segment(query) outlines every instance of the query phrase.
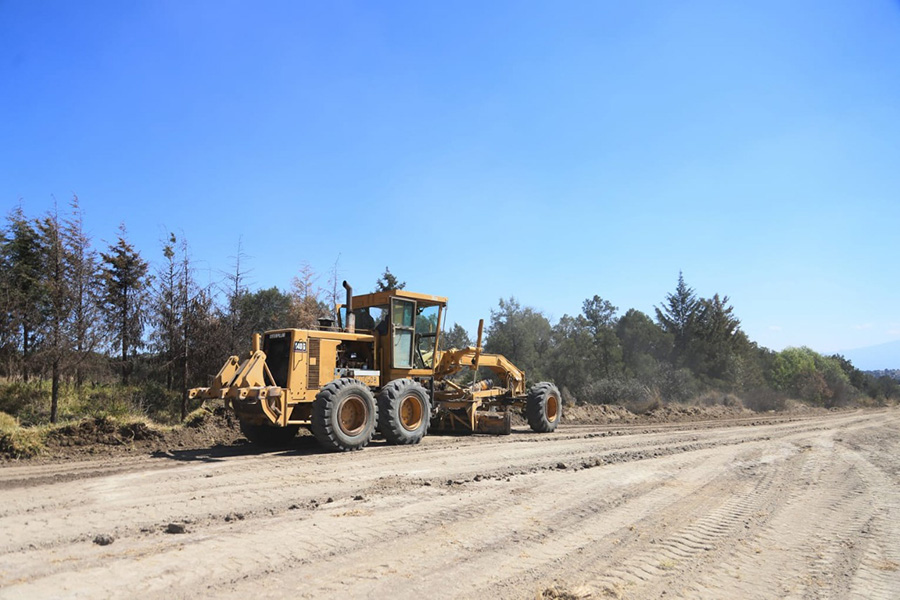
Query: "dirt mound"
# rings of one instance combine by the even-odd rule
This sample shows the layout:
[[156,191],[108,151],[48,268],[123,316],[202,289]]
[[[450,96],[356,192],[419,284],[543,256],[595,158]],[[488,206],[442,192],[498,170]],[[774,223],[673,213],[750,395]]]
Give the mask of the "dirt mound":
[[755,415],[754,411],[737,406],[725,406],[721,405],[705,406],[693,406],[670,404],[654,410],[644,416],[653,422],[669,422],[703,420]]
[[220,445],[231,445],[242,441],[243,437],[236,423],[230,418],[222,406],[211,410],[201,409],[192,413],[184,426],[170,427],[157,426],[145,421],[121,421],[106,417],[83,420],[54,429],[47,433],[42,458],[51,460],[83,457],[102,454],[166,452],[173,449],[210,447]]
[[575,424],[641,423],[656,423],[679,422],[731,418],[754,415],[752,411],[739,406],[725,406],[721,405],[703,406],[672,404],[655,408],[651,410],[637,415],[620,405],[586,405],[566,406],[563,413],[564,422]]
[[569,405],[564,407],[563,412],[563,423],[590,424],[602,424],[620,422],[635,422],[641,418],[619,405],[602,405],[584,404],[575,406]]
[[159,439],[163,434],[143,421],[121,422],[115,419],[104,417],[100,417],[73,423],[50,431],[47,436],[47,447],[87,446],[92,445],[121,445],[139,441]]

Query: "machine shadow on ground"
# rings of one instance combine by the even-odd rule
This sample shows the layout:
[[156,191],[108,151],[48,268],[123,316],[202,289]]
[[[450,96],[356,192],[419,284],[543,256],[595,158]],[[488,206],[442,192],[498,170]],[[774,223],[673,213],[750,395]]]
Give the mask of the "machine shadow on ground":
[[[280,447],[266,447],[246,442],[240,442],[230,445],[219,444],[206,448],[197,448],[178,450],[157,451],[150,454],[152,458],[165,459],[184,462],[217,462],[232,458],[247,456],[268,455],[287,457],[320,455],[333,453],[322,448],[312,435],[302,435],[297,437],[288,444]],[[496,435],[445,431],[429,432],[429,437],[454,438],[470,439],[475,438],[496,439]],[[362,452],[393,447],[395,447],[382,438],[376,436]],[[513,437],[529,437],[537,434],[529,429],[513,429],[509,435]]]
[[267,447],[246,442],[229,445],[218,444],[208,448],[195,448],[191,449],[158,451],[151,454],[152,458],[164,459],[187,462],[218,462],[226,459],[246,456],[267,455],[293,456],[327,454],[312,436],[299,436],[286,445],[279,447]]

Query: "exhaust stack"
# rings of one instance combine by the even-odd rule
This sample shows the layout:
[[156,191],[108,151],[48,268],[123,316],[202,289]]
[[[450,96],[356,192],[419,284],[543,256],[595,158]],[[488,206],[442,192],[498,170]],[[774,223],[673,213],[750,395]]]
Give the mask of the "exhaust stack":
[[347,291],[345,309],[346,307],[347,322],[346,331],[349,333],[355,333],[355,315],[353,314],[352,295],[352,288],[348,282],[344,280],[342,285]]

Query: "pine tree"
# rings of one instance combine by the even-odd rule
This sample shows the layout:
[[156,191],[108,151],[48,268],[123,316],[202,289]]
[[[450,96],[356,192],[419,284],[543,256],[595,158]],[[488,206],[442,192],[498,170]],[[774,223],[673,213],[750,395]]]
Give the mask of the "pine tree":
[[223,356],[227,356],[230,326],[226,320],[217,312],[212,294],[208,288],[199,288],[196,294],[192,296],[190,301],[187,343],[187,352],[190,378],[197,385],[208,385],[211,378],[217,373],[223,362]]
[[339,269],[340,253],[335,260],[329,273],[328,288],[326,300],[329,314],[334,320],[338,319],[335,311],[337,304],[342,303],[343,299],[343,291],[341,281],[339,274]]
[[181,255],[179,297],[181,332],[181,391],[182,395],[181,408],[181,421],[187,417],[188,397],[188,383],[190,376],[190,339],[194,333],[196,322],[200,319],[199,315],[193,314],[203,305],[198,305],[195,300],[199,296],[193,276],[193,271],[190,260],[189,248],[186,239],[183,239],[181,245]]
[[589,330],[593,338],[592,343],[594,356],[597,364],[605,378],[610,378],[614,371],[618,371],[621,367],[622,351],[620,343],[615,331],[617,320],[615,315],[618,308],[595,294],[591,299],[585,300],[583,304],[583,314]]
[[91,246],[90,238],[84,230],[82,214],[77,196],[73,196],[71,204],[71,215],[63,224],[62,236],[64,243],[72,296],[71,333],[74,371],[76,388],[80,388],[83,380],[84,367],[103,340],[103,332],[100,323],[99,312],[101,285],[100,270],[96,253]]
[[474,345],[466,329],[457,323],[454,323],[453,327],[441,335],[440,340],[440,350],[448,350],[452,348],[461,349]]
[[395,290],[401,290],[405,288],[407,282],[400,282],[390,271],[388,267],[386,267],[384,272],[376,282],[375,292],[379,292]]
[[58,213],[55,208],[37,224],[40,237],[43,276],[40,282],[44,303],[45,317],[42,321],[43,344],[42,355],[51,372],[51,422],[56,423],[58,419],[59,389],[61,378],[67,362],[71,357],[71,330],[73,311],[73,294],[70,265],[60,224]]
[[701,299],[698,304],[698,312],[694,327],[695,331],[691,345],[691,367],[696,374],[715,380],[726,380],[730,383],[736,382],[737,376],[736,370],[740,356],[749,346],[749,341],[740,329],[740,321],[733,313],[733,307],[728,304],[729,300],[728,296],[721,297],[716,293],[711,299]]
[[226,279],[229,284],[225,291],[227,301],[227,305],[224,310],[224,317],[228,325],[228,352],[232,354],[240,354],[245,343],[248,332],[243,331],[241,324],[244,320],[241,311],[246,296],[248,292],[246,280],[249,272],[244,267],[247,257],[242,248],[242,237],[239,237],[238,242],[237,253],[234,257],[234,270],[226,275]]
[[319,299],[322,291],[316,284],[318,277],[309,264],[304,262],[301,266],[299,274],[292,279],[291,300],[291,316],[292,326],[305,329],[311,329],[317,326],[319,318],[324,317],[330,313]]
[[2,366],[0,372],[7,377],[12,377],[15,373],[15,365],[18,354],[18,328],[15,309],[13,287],[12,266],[7,255],[8,243],[12,235],[5,225],[0,232],[0,356],[2,356]]
[[500,298],[498,309],[491,309],[491,321],[487,329],[483,344],[485,352],[501,354],[512,361],[516,366],[525,370],[531,380],[540,381],[547,370],[547,364],[552,341],[551,336],[552,328],[544,314],[530,307],[522,307],[516,299],[512,297],[507,300]]
[[21,350],[21,372],[23,380],[27,382],[29,378],[32,356],[39,341],[39,333],[43,322],[45,302],[43,295],[44,289],[41,284],[42,270],[42,262],[40,240],[34,221],[26,218],[21,207],[17,207],[7,218],[9,224],[0,253],[2,260],[4,276],[4,310],[7,322],[5,327],[12,333],[15,347]]
[[687,350],[693,330],[698,310],[698,302],[694,290],[686,285],[682,273],[679,272],[678,283],[675,292],[666,296],[666,302],[662,308],[655,308],[658,323],[664,331],[673,335],[675,350],[678,358],[683,359]]
[[166,389],[173,390],[177,360],[181,353],[180,293],[181,275],[175,252],[177,237],[171,232],[163,246],[162,251],[165,262],[157,269],[151,315],[153,330],[151,334],[152,347],[162,360],[162,366],[166,375]]
[[117,243],[109,246],[109,253],[101,253],[104,264],[103,271],[103,308],[105,320],[113,343],[120,348],[121,371],[122,383],[127,384],[131,366],[128,353],[133,353],[143,345],[142,336],[142,329],[145,318],[145,307],[148,265],[134,248],[126,239],[126,229],[122,223]]

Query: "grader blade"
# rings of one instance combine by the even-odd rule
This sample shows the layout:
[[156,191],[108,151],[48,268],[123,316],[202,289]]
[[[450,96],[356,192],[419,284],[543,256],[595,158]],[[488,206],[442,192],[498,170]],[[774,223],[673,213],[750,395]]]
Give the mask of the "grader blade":
[[478,410],[473,402],[468,408],[449,410],[442,413],[431,423],[431,432],[458,433],[470,434],[474,433],[496,435],[509,435],[511,431],[511,415],[509,411],[498,411]]
[[497,435],[511,435],[511,414],[507,411],[497,412],[479,411],[475,413],[476,419],[475,433],[479,433]]

